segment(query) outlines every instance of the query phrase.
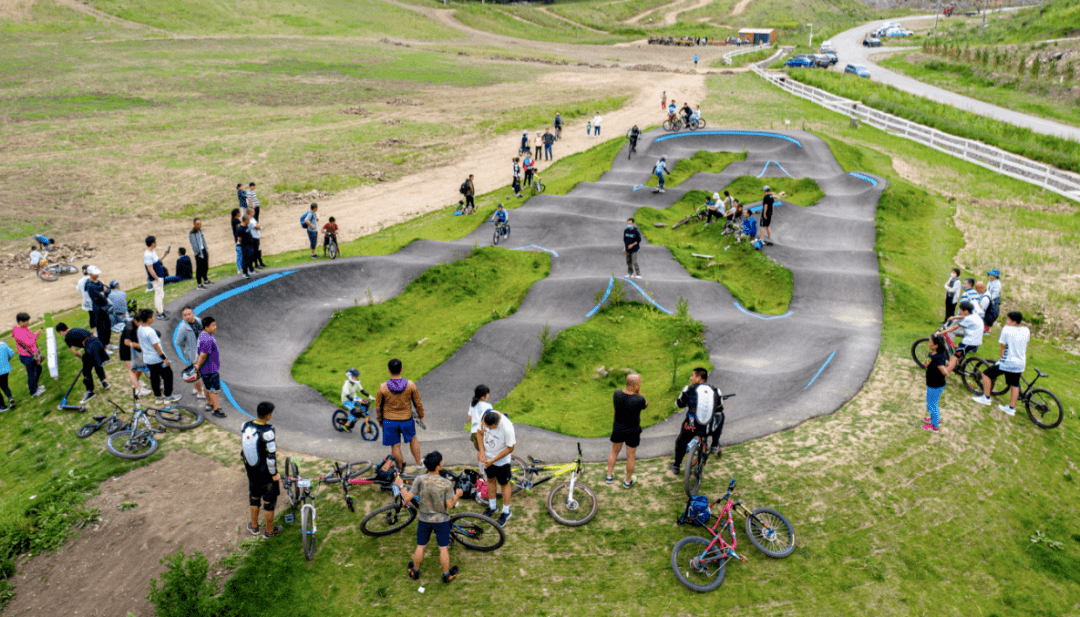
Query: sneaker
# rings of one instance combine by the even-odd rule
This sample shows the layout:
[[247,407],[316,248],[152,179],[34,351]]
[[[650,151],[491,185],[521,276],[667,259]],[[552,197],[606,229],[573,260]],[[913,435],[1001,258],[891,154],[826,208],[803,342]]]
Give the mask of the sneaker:
[[420,576],[420,570],[414,567],[414,561],[409,561],[407,565],[407,575],[410,579],[415,580],[419,580]]
[[137,396],[147,396],[152,395],[152,390],[146,389],[147,388],[142,388],[137,392]]
[[442,578],[444,584],[448,584],[455,580],[458,575],[459,571],[458,566],[453,566],[448,572],[444,573]]
[[991,405],[992,401],[990,398],[984,395],[977,396],[973,397],[972,396],[972,400],[978,404],[987,406]]
[[0,406],[0,413],[5,412],[9,410],[9,407],[4,406]]
[[228,416],[227,415],[219,410],[213,410],[212,413],[213,416],[219,418],[225,418]]
[[118,351],[119,347],[115,344],[111,344],[106,347],[107,351]]
[[605,479],[606,483],[611,484],[614,480],[614,476],[609,474],[610,475],[607,475]]
[[1009,406],[1005,405],[998,405],[999,409],[1004,413],[1009,416],[1014,416],[1016,412],[1014,407]]
[[207,286],[214,284],[212,280],[206,279],[204,283],[204,285],[208,285]]
[[155,404],[159,406],[163,406],[166,401],[163,397],[159,397],[155,399]]
[[103,390],[108,391],[111,387],[111,386],[107,380],[103,380],[101,383],[103,388]]
[[253,526],[250,520],[246,525],[247,530],[253,535],[257,536],[260,535],[260,526],[258,525]]
[[200,392],[196,394],[196,398],[201,400],[205,400],[206,399],[206,395],[205,394]]
[[496,522],[501,527],[505,527],[506,524],[510,519],[513,513],[509,512],[502,512],[499,518]]
[[244,273],[243,278],[246,279],[250,280],[252,276],[245,274]]
[[932,424],[928,423],[921,426],[921,429],[932,433],[936,433],[940,430],[939,429],[934,427]]
[[205,288],[203,284],[198,284],[197,287],[198,290],[204,290]]
[[490,518],[493,517],[496,512],[496,509],[491,507],[487,507],[482,514],[486,517]]
[[284,528],[280,525],[276,525],[271,529],[267,529],[263,534],[261,539],[269,539],[281,533]]
[[93,392],[86,392],[82,398],[81,400],[81,404],[84,404],[93,399],[97,395]]
[[44,386],[39,386],[37,390],[34,394],[31,395],[32,398],[35,398],[44,394],[46,390]]
[[677,464],[672,463],[669,468],[672,473],[677,476],[681,475],[681,471],[680,466],[676,465]]
[[181,400],[182,399],[182,395],[178,394],[174,394],[174,395],[167,397],[166,396],[166,401],[169,402],[176,402]]
[[709,453],[712,455],[720,455],[721,451],[721,447],[719,444],[715,444],[709,448]]
[[16,399],[12,398],[8,398],[7,408],[9,409],[14,408],[16,405]]
[[352,431],[352,427],[349,423],[345,423],[340,425],[343,432],[347,433],[351,433]]
[[165,313],[161,313],[161,314],[156,315],[156,319],[164,321],[168,321],[168,317]]
[[153,290],[152,286],[148,285],[146,289],[147,292],[153,292]]
[[628,489],[635,485],[636,483],[636,475],[632,476],[629,481],[623,481],[622,485],[624,489]]

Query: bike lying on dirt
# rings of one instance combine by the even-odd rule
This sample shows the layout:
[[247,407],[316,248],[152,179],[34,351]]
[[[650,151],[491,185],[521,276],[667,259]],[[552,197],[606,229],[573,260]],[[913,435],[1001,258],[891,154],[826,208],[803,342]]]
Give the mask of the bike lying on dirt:
[[[752,543],[759,551],[772,558],[783,558],[792,554],[796,546],[796,536],[792,525],[780,512],[769,508],[757,508],[751,511],[739,501],[734,500],[736,479],[730,482],[726,495],[712,503],[713,507],[725,501],[712,527],[708,529],[713,539],[696,536],[686,537],[679,541],[672,550],[671,565],[677,579],[692,591],[705,592],[716,589],[724,580],[727,562],[733,558],[745,562],[747,558],[736,553],[737,543],[733,515],[736,511],[744,517],[746,533]],[[723,539],[721,534],[728,532],[730,542]]]
[[37,276],[42,280],[48,282],[54,282],[58,279],[60,275],[67,275],[79,273],[79,269],[71,264],[74,260],[74,257],[66,264],[50,264],[48,260],[48,252],[46,251],[43,256],[41,262],[36,266],[37,270]]
[[589,522],[598,511],[598,503],[594,490],[577,480],[581,474],[582,452],[580,443],[577,443],[578,457],[573,463],[546,465],[544,461],[528,457],[529,464],[518,465],[516,456],[512,465],[511,484],[530,493],[534,487],[562,475],[570,474],[569,480],[554,486],[547,497],[547,508],[551,516],[559,523],[569,526],[580,526]]

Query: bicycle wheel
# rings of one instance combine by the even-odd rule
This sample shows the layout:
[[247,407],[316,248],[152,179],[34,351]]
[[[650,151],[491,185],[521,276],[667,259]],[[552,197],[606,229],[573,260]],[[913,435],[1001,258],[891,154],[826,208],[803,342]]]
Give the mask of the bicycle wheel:
[[105,425],[105,430],[108,435],[112,435],[123,428],[122,420],[118,417],[114,417]]
[[452,516],[450,520],[450,533],[453,540],[472,550],[487,552],[500,548],[505,543],[505,534],[503,530],[494,520],[481,514],[470,512],[464,512]]
[[[285,492],[291,506],[296,506],[299,501],[299,488],[296,482],[292,480],[283,480]],[[299,478],[298,466],[292,461],[291,457],[286,457],[285,462],[285,475],[289,478]]]
[[525,481],[534,482],[536,478],[534,474],[526,472],[527,466],[524,460],[516,456],[511,456],[511,478],[512,494],[516,494],[523,490]]
[[315,518],[316,513],[313,505],[309,504],[304,504],[301,509],[301,529],[303,536],[303,552],[307,560],[312,560],[315,552],[315,535],[316,531]]
[[375,441],[379,436],[380,430],[377,424],[369,418],[360,425],[360,433],[362,438],[367,441]]
[[714,548],[705,552],[711,541],[705,538],[696,536],[690,536],[679,541],[672,550],[671,561],[672,568],[678,580],[691,590],[702,593],[713,590],[721,585],[725,577],[726,561],[719,550]]
[[[983,390],[982,377],[985,372],[993,366],[993,362],[977,357],[972,357],[965,360],[963,367],[967,367],[966,371],[962,372],[962,379],[966,388],[973,394],[982,394]],[[994,381],[991,386],[991,396],[999,396],[1005,393],[1010,389],[1003,379]]]
[[498,228],[497,227],[493,235],[493,245],[498,245],[501,236],[500,232]]
[[1052,429],[1060,425],[1063,419],[1063,408],[1058,398],[1050,391],[1043,389],[1033,389],[1025,400],[1025,404],[1029,418],[1039,427],[1045,429]]
[[912,358],[919,367],[925,369],[928,356],[929,358],[929,337],[917,339],[912,345],[911,352]]
[[108,451],[116,457],[132,460],[142,459],[150,456],[158,449],[159,445],[154,436],[144,429],[137,432],[128,429],[116,432],[108,438],[106,444]]
[[667,131],[671,131],[675,130],[675,127],[674,123],[670,120],[666,120],[663,124],[663,129]]
[[77,437],[82,438],[87,438],[93,434],[97,430],[98,426],[96,422],[92,422],[84,425],[80,427],[77,431]]
[[701,479],[705,462],[705,456],[701,449],[700,443],[691,446],[686,455],[686,468],[684,472],[684,486],[687,496],[691,497],[695,495],[700,487]]
[[783,558],[791,555],[796,546],[796,536],[792,525],[782,514],[775,510],[768,508],[758,508],[753,510],[746,519],[746,532],[752,543],[759,551],[771,558]]
[[339,255],[339,249],[336,240],[331,240],[328,248],[328,252],[330,259],[336,259]]
[[40,279],[47,282],[54,282],[59,279],[57,272],[53,270],[46,268],[40,268],[37,270],[37,274]]
[[180,430],[185,430],[192,429],[200,425],[205,420],[202,412],[190,407],[176,405],[156,410],[156,416],[159,423],[168,428]]
[[376,509],[364,517],[360,525],[361,532],[369,536],[377,537],[389,535],[397,532],[409,525],[416,518],[417,512],[411,506],[399,506],[395,504],[389,504]]
[[344,432],[344,427],[348,421],[348,412],[337,408],[332,415],[332,425],[335,430],[339,432]]
[[546,185],[541,182],[537,182],[537,188],[538,192],[543,193],[546,189]]
[[696,128],[699,129],[703,129],[706,127],[706,123],[705,119],[699,119],[696,124]]
[[79,268],[69,264],[62,264],[57,266],[57,272],[62,275],[69,275],[74,274],[79,272]]
[[549,494],[547,501],[547,508],[550,514],[558,523],[569,526],[580,526],[589,522],[596,514],[598,507],[596,496],[592,489],[580,482],[575,481],[573,499],[570,498],[570,482],[565,482],[555,486]]

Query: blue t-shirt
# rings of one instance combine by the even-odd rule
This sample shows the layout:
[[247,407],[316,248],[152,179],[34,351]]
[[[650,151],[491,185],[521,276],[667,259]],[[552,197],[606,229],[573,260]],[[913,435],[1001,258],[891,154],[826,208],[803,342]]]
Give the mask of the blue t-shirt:
[[665,169],[666,161],[658,161],[654,169],[654,174],[661,174],[665,173]]
[[508,218],[508,214],[506,210],[500,210],[502,211],[497,210],[494,214],[493,218],[497,220],[501,223],[507,222]]
[[669,114],[673,115],[675,114],[677,110],[677,106],[673,103],[668,106],[668,108]]

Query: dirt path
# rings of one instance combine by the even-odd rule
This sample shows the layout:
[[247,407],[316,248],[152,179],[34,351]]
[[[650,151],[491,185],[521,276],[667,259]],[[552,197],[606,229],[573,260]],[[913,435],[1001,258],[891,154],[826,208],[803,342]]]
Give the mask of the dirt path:
[[665,15],[664,24],[669,26],[677,23],[678,16],[683,13],[704,7],[711,3],[714,0],[700,0],[689,6],[678,9]]
[[538,7],[539,11],[554,18],[565,22],[579,28],[592,32],[600,34],[609,34],[602,30],[595,29],[557,14],[552,12],[545,7]]
[[177,38],[190,38],[183,35],[179,35],[163,29],[132,21],[123,19],[95,8],[77,0],[54,0],[60,5],[83,14],[89,15],[99,20],[129,28],[143,30]]
[[634,24],[655,12],[678,4],[678,2],[674,2],[647,10],[623,21],[619,23],[630,25]]
[[741,14],[745,11],[749,4],[751,0],[740,0],[733,8],[729,15],[732,16]]

